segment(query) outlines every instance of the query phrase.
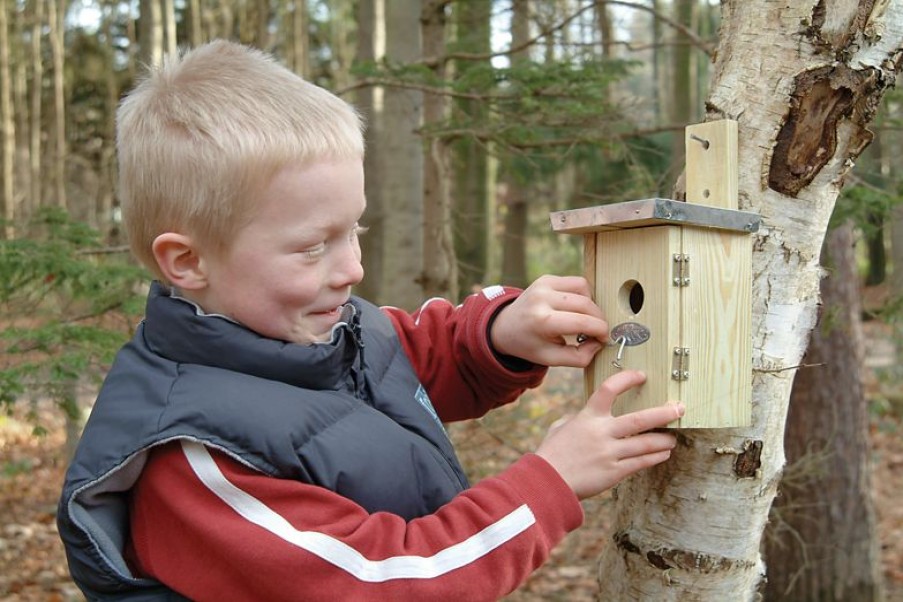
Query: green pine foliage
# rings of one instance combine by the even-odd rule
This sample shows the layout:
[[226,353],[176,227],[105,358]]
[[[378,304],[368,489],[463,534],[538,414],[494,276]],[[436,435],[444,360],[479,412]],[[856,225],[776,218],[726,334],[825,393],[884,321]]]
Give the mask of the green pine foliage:
[[0,405],[10,409],[12,404],[24,398],[32,400],[51,399],[72,418],[78,417],[75,383],[100,381],[117,349],[124,343],[143,311],[143,285],[148,279],[146,272],[130,261],[124,249],[105,249],[97,232],[86,225],[72,220],[60,208],[45,208],[28,227],[28,237],[0,240],[0,380]]

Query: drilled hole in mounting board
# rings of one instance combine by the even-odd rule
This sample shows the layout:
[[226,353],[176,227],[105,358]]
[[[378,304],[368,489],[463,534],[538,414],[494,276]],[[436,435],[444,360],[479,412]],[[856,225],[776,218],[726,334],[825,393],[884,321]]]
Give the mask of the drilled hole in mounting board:
[[641,284],[635,280],[628,280],[622,286],[619,291],[619,302],[623,311],[636,315],[642,310],[645,300],[645,293]]

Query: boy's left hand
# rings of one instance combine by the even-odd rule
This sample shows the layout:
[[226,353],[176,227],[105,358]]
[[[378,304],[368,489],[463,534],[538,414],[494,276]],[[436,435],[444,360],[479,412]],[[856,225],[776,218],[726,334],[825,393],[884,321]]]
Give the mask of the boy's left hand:
[[[497,352],[520,358],[539,365],[585,367],[608,340],[608,326],[599,308],[592,300],[588,282],[583,277],[546,275],[537,279],[514,301],[499,312],[489,334],[491,342]],[[587,338],[578,345],[568,344],[566,338],[572,339],[580,333]]]

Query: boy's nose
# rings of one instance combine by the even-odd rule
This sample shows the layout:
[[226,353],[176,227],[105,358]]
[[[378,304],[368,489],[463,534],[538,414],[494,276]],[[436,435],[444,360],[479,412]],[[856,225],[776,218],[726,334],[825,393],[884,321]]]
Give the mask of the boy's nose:
[[337,259],[332,271],[331,277],[335,287],[350,286],[357,284],[362,280],[364,273],[359,248],[355,245],[348,245]]

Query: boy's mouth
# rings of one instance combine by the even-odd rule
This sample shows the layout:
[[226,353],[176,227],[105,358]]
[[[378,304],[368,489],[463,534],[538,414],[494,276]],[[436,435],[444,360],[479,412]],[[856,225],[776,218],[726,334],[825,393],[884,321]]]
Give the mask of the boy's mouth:
[[333,318],[337,320],[341,317],[344,308],[346,304],[342,302],[342,304],[327,310],[310,312],[311,315],[324,317],[325,318]]

